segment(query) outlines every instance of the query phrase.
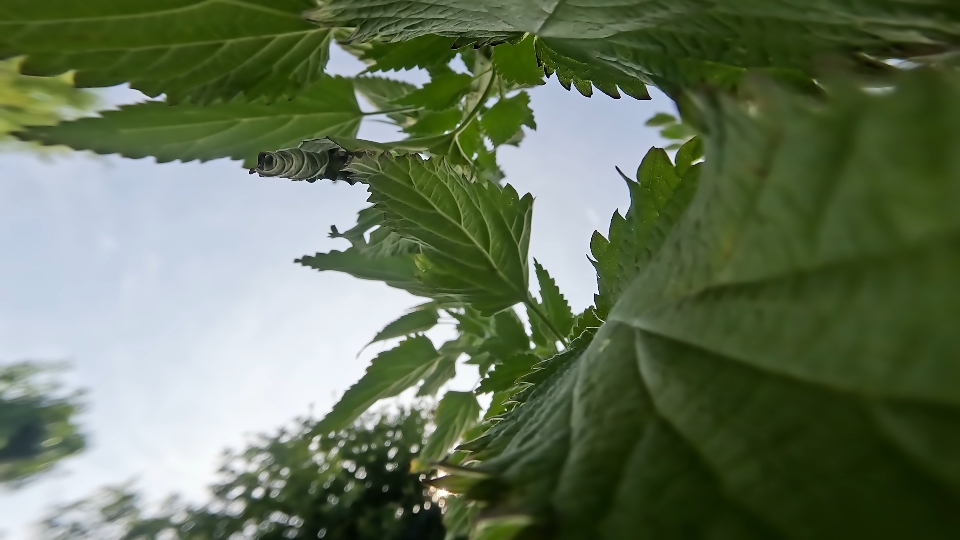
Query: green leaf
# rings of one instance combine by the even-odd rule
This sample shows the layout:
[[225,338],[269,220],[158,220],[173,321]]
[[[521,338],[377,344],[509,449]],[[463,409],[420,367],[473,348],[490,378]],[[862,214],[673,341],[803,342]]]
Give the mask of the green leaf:
[[407,291],[417,295],[425,295],[424,291],[416,276],[417,269],[413,254],[401,255],[390,257],[377,258],[366,255],[353,247],[345,251],[332,251],[328,253],[318,253],[313,256],[304,256],[293,262],[321,271],[333,270],[346,273],[360,279],[380,281],[389,286]]
[[658,127],[672,125],[678,123],[678,119],[670,114],[661,112],[656,114],[645,122],[645,126]]
[[525,86],[545,85],[543,70],[538,63],[533,36],[528,36],[516,44],[501,44],[493,48],[491,59],[497,74],[504,80],[510,83]]
[[676,164],[676,173],[682,178],[689,171],[696,161],[702,159],[703,155],[703,146],[702,139],[698,137],[694,137],[682,146],[678,151],[675,158]]
[[592,261],[597,271],[599,294],[595,296],[598,316],[603,320],[624,289],[641,270],[658,250],[696,190],[698,169],[693,169],[681,180],[665,151],[654,147],[644,158],[637,172],[637,182],[632,181],[620,172],[630,189],[631,205],[624,218],[616,212],[612,219],[607,239],[595,231],[591,243]]
[[463,497],[453,495],[449,495],[444,498],[444,512],[443,521],[446,532],[445,540],[456,540],[467,537],[470,532],[471,524],[478,510],[477,506],[467,500]]
[[[382,111],[398,109],[393,102],[418,88],[414,85],[406,82],[383,77],[369,76],[361,76],[353,79],[355,89],[365,100],[378,110]],[[392,120],[402,126],[409,124],[416,118],[416,112],[394,112],[386,115]]]
[[367,71],[373,72],[378,71],[408,70],[416,68],[426,69],[446,65],[456,56],[457,51],[452,48],[455,39],[436,35],[426,35],[406,41],[385,43],[375,42],[363,53],[360,59],[371,63]]
[[503,144],[515,137],[517,133],[521,131],[523,125],[536,130],[536,124],[532,111],[529,106],[530,96],[525,92],[521,92],[512,97],[500,99],[487,111],[481,116],[480,125],[487,136],[495,146]]
[[439,316],[437,310],[418,310],[403,315],[396,320],[390,323],[373,338],[370,344],[380,341],[394,338],[407,336],[413,334],[423,332],[432,328],[437,324]]
[[229,99],[242,94],[244,99],[289,97],[312,85],[321,75],[329,55],[330,31],[310,25],[299,14],[314,4],[308,0],[159,0],[119,3],[114,0],[47,0],[41,3],[28,0],[5,0],[0,10],[0,58],[25,54],[24,74],[50,76],[76,69],[75,82],[80,87],[104,87],[130,82],[131,86],[150,96],[166,95],[169,102],[191,101],[199,104]]
[[528,511],[566,538],[612,539],[655,536],[659,538],[954,538],[960,535],[960,480],[955,463],[960,447],[960,373],[955,323],[960,317],[960,213],[960,161],[945,149],[960,146],[960,79],[957,74],[922,70],[906,74],[895,89],[878,96],[853,88],[834,89],[832,102],[812,104],[769,91],[747,105],[728,102],[709,116],[713,135],[705,138],[706,157],[697,194],[663,247],[621,299],[586,352],[534,388],[527,401],[472,444],[491,456],[478,468],[511,487],[485,512]]
[[351,243],[353,248],[361,250],[367,246],[365,236],[370,229],[376,227],[382,223],[382,212],[372,207],[368,207],[358,211],[357,224],[345,231],[341,233],[336,226],[331,226],[330,238],[342,238],[347,240]]
[[446,391],[436,410],[434,421],[436,428],[428,438],[417,459],[418,465],[415,470],[430,470],[432,463],[439,461],[456,443],[464,432],[476,422],[481,411],[480,406],[473,392]]
[[118,154],[132,158],[155,157],[158,162],[199,160],[203,161],[227,157],[244,161],[245,168],[255,166],[259,150],[295,147],[303,140],[329,135],[356,136],[362,117],[350,79],[324,76],[321,81],[291,101],[281,101],[273,104],[232,102],[206,106],[186,104],[173,106],[154,101],[124,106],[118,110],[103,112],[101,118],[85,118],[53,126],[30,128],[18,134],[21,138],[48,144],[64,144],[79,150],[91,150],[100,154]]
[[526,195],[521,199],[512,187],[472,182],[442,159],[424,160],[416,155],[392,156],[380,153],[354,160],[349,167],[355,178],[369,186],[371,203],[384,212],[385,221],[390,228],[422,244],[422,254],[417,259],[423,284],[433,293],[457,298],[486,314],[492,314],[527,299],[527,258],[533,197]]
[[[432,396],[436,394],[443,385],[456,376],[456,356],[444,356],[437,364],[434,370],[428,375],[425,378],[417,393],[417,396]],[[444,352],[441,347],[441,355]]]
[[422,114],[417,121],[409,126],[404,128],[404,131],[415,137],[423,137],[444,134],[457,128],[464,113],[459,108],[455,107],[441,111],[432,111]]
[[477,393],[501,392],[511,389],[517,380],[530,372],[534,365],[541,361],[536,355],[528,353],[520,353],[504,359],[499,363],[494,366],[493,370],[486,375],[477,389]]
[[396,100],[396,105],[415,107],[439,111],[454,107],[470,89],[470,85],[473,79],[469,74],[451,72],[434,76],[431,80],[422,87]]
[[346,427],[380,399],[396,396],[419,381],[434,368],[439,355],[430,341],[426,336],[416,336],[402,341],[397,347],[381,353],[374,359],[361,380],[347,390],[340,400],[317,426],[316,432],[321,433],[335,432]]
[[650,97],[644,80],[635,75],[629,75],[598,61],[583,61],[557,51],[559,43],[553,43],[552,47],[538,37],[534,43],[538,62],[548,77],[555,73],[559,82],[566,90],[570,90],[572,84],[584,97],[592,97],[594,86],[610,97],[617,99],[621,97],[620,91],[638,100],[649,100]]
[[505,358],[520,353],[528,351],[530,347],[530,340],[525,330],[522,322],[513,309],[506,309],[496,314],[492,319],[492,326],[490,336],[483,342],[482,350],[490,352],[496,356]]
[[534,260],[535,270],[540,287],[540,295],[545,314],[550,322],[561,333],[560,337],[565,337],[570,333],[574,319],[572,311],[553,279],[544,267]]

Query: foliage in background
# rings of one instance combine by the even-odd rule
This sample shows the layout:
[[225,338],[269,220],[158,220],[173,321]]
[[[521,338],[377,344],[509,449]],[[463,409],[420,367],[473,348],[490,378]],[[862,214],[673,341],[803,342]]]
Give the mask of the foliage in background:
[[[380,355],[319,426],[320,431],[341,430],[376,402],[415,386],[421,396],[440,393],[462,364],[477,365],[481,378],[473,391],[444,391],[436,411],[437,425],[414,468],[439,472],[432,484],[457,495],[445,504],[446,534],[483,540],[578,538],[954,538],[960,535],[960,342],[953,327],[960,318],[960,221],[960,107],[960,6],[952,0],[705,2],[700,0],[552,3],[529,0],[335,0],[264,3],[259,0],[182,0],[117,7],[112,0],[8,1],[0,11],[0,56],[25,54],[24,72],[48,76],[76,68],[78,83],[93,86],[126,81],[150,95],[167,94],[168,102],[131,105],[99,118],[23,130],[21,138],[162,161],[233,157],[261,176],[362,183],[371,202],[348,230],[330,229],[348,248],[298,258],[303,266],[379,281],[427,299],[375,336],[374,340],[403,339]],[[589,240],[598,286],[594,305],[574,312],[545,267],[528,257],[534,198],[504,183],[495,152],[536,127],[528,90],[554,76],[568,90],[645,99],[651,84],[675,100],[679,114],[650,119],[676,146],[648,151],[635,175],[620,173],[630,190],[630,207]],[[321,72],[332,39],[369,66],[355,77],[330,77]],[[401,141],[357,141],[361,121],[380,115],[407,134]],[[422,334],[441,321],[456,322],[456,336],[438,346]],[[431,78],[419,88],[384,74],[421,67]],[[486,394],[492,403],[483,411],[477,397]]]
[[289,428],[269,436],[262,436],[239,454],[228,453],[216,484],[211,486],[212,500],[203,506],[191,505],[172,497],[156,508],[150,508],[130,486],[106,488],[87,499],[56,509],[43,523],[40,538],[51,540],[183,539],[187,540],[321,538],[329,540],[442,540],[444,536],[439,499],[428,495],[418,476],[409,472],[410,463],[421,447],[428,416],[420,408],[365,416],[350,426],[334,433],[319,432],[316,420],[299,419]]
[[79,411],[79,393],[63,394],[55,374],[60,371],[60,366],[33,362],[21,362],[0,366],[0,485],[19,487],[51,469],[61,460],[82,450],[85,445],[85,438],[78,431],[76,416]]
[[19,74],[20,59],[14,58],[0,61],[0,145],[9,144],[16,140],[8,135],[29,126],[55,125],[67,117],[91,110],[97,102],[92,92],[75,89],[71,76],[67,74],[54,77],[35,77]]

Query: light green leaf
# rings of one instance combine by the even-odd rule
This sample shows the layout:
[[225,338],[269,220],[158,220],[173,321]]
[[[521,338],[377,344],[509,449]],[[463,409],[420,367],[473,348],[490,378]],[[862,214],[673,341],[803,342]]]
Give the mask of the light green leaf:
[[346,273],[360,279],[380,281],[389,286],[407,291],[417,295],[424,295],[424,291],[416,276],[417,269],[413,254],[401,255],[379,258],[366,255],[355,248],[351,248],[345,251],[332,251],[328,253],[318,253],[313,256],[304,256],[294,262],[317,270],[324,271],[332,270]]
[[[415,85],[402,81],[381,77],[365,75],[353,79],[355,89],[365,100],[378,110],[382,111],[398,109],[394,101],[417,89]],[[388,117],[402,126],[409,124],[417,117],[416,112],[396,112],[387,114]]]
[[472,182],[442,159],[424,160],[416,155],[393,156],[381,154],[367,156],[353,161],[349,168],[355,178],[369,186],[371,203],[384,212],[386,225],[399,233],[422,244],[422,253],[417,260],[424,286],[435,294],[457,298],[486,314],[491,314],[527,299],[527,258],[533,197],[526,195],[521,199],[512,187]]
[[449,495],[444,498],[444,514],[443,519],[444,527],[446,531],[445,540],[459,540],[468,536],[471,528],[471,523],[478,511],[477,506],[462,497],[454,495]]
[[368,207],[358,211],[357,224],[345,231],[341,233],[336,226],[331,226],[330,238],[342,238],[347,240],[351,243],[353,248],[361,250],[367,246],[365,236],[370,229],[376,227],[382,223],[382,212],[372,207]]
[[492,61],[494,68],[499,76],[507,82],[524,86],[533,86],[545,84],[543,70],[538,63],[533,36],[528,36],[516,44],[501,44],[493,48]]
[[158,162],[199,160],[204,161],[226,157],[243,160],[245,167],[254,167],[259,150],[295,147],[303,140],[329,135],[356,136],[362,117],[351,80],[337,77],[323,77],[319,82],[293,100],[271,104],[234,102],[205,106],[187,104],[172,106],[162,102],[153,101],[124,106],[118,110],[104,112],[100,118],[85,118],[53,126],[32,128],[18,134],[22,138],[48,144],[64,144],[79,150],[90,150],[102,154],[118,154],[132,158],[155,157]]
[[534,260],[535,270],[540,287],[540,293],[543,310],[549,321],[560,333],[560,337],[565,337],[570,333],[574,319],[572,311],[567,301],[563,296],[553,279],[544,267]]
[[447,109],[456,105],[465,94],[469,91],[473,76],[466,74],[451,72],[440,74],[435,76],[421,88],[413,91],[395,101],[396,105],[415,107],[438,111]]
[[419,381],[433,369],[438,359],[438,354],[430,340],[424,336],[417,336],[402,341],[397,347],[381,353],[374,359],[361,380],[347,390],[341,399],[317,426],[316,432],[325,433],[337,431],[346,427],[380,399],[396,396]]
[[675,168],[678,175],[682,178],[698,160],[702,159],[703,155],[703,146],[702,139],[698,137],[694,137],[684,144],[678,151],[675,158],[676,164]]
[[436,428],[420,451],[415,469],[421,471],[430,469],[432,463],[439,461],[456,443],[464,432],[476,422],[481,411],[480,406],[473,392],[446,391],[437,408],[434,419]]
[[289,97],[312,85],[321,75],[329,55],[330,32],[305,22],[299,13],[313,6],[311,0],[155,0],[140,2],[118,2],[114,0],[44,0],[5,0],[0,8],[0,58],[24,54],[23,73],[33,75],[57,75],[73,69],[78,87],[104,87],[130,82],[131,86],[153,97],[165,93],[169,102],[189,101],[203,104],[243,95],[244,99]]
[[536,129],[536,124],[533,113],[529,106],[530,98],[526,92],[520,92],[514,96],[500,99],[487,111],[481,116],[480,125],[487,136],[495,146],[504,144],[514,138],[524,125],[532,129]]
[[599,292],[595,297],[597,315],[603,320],[624,289],[656,253],[695,192],[699,169],[694,167],[681,180],[665,151],[655,147],[645,156],[637,172],[637,181],[632,181],[620,172],[630,191],[631,205],[625,217],[621,217],[618,212],[613,215],[607,239],[595,231],[591,242],[592,261],[597,271]]
[[428,310],[424,309],[411,312],[403,315],[396,320],[390,323],[384,328],[371,340],[370,344],[380,341],[409,335],[426,331],[434,327],[437,323],[439,316],[437,310]]
[[672,125],[677,123],[678,119],[674,116],[667,113],[659,112],[645,122],[646,126],[654,127],[658,127]]
[[[444,356],[437,364],[434,370],[428,375],[425,378],[417,393],[417,396],[432,396],[436,394],[443,385],[456,376],[456,355]],[[440,353],[444,354],[442,347]]]
[[960,146],[960,78],[954,73],[919,71],[904,75],[896,89],[878,96],[852,88],[834,89],[832,102],[812,104],[768,92],[749,106],[727,103],[709,119],[723,130],[705,138],[706,157],[697,194],[661,250],[623,296],[586,352],[534,387],[527,400],[472,445],[487,456],[479,468],[510,489],[485,511],[530,511],[558,538],[754,538],[843,539],[956,538],[960,533],[960,479],[955,462],[960,448],[960,347],[954,322],[960,319],[960,188],[960,161],[946,149]]

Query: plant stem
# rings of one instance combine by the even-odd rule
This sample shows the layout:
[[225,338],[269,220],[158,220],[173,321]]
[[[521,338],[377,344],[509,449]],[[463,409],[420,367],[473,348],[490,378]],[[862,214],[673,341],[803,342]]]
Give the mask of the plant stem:
[[566,340],[559,331],[539,308],[533,300],[528,297],[523,303],[528,307],[530,312],[534,313],[545,325],[550,332],[552,333],[556,340],[561,342],[565,349],[568,345]]
[[403,113],[414,112],[420,110],[420,108],[412,107],[406,108],[393,109],[374,111],[362,112],[361,115],[364,116],[368,116],[384,114],[388,114]]

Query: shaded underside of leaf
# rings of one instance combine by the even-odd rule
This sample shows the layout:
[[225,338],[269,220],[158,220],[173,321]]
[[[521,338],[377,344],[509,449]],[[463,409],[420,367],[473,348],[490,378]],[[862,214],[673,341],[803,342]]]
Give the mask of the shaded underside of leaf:
[[464,444],[484,461],[479,468],[511,486],[489,509],[495,513],[535,513],[556,538],[881,538],[952,538],[960,534],[960,476],[955,457],[960,450],[960,346],[953,324],[960,316],[960,219],[954,210],[960,202],[960,164],[951,150],[960,147],[960,80],[956,75],[921,71],[905,76],[896,90],[882,96],[838,88],[834,104],[816,108],[776,93],[765,92],[759,115],[731,102],[721,106],[706,140],[707,156],[698,193],[658,254],[624,294],[587,351],[527,391],[526,400],[478,440]]
[[0,9],[0,57],[27,54],[22,72],[32,75],[55,75],[76,69],[75,82],[82,87],[112,86],[126,82],[150,96],[165,94],[170,102],[187,101],[205,103],[230,99],[242,93],[246,99],[292,96],[319,79],[329,56],[330,31],[310,25],[300,17],[300,12],[314,5],[308,0],[154,0],[147,2],[118,2],[114,0],[51,0],[47,1],[5,0]]
[[415,260],[412,255],[399,255],[391,257],[372,257],[363,253],[355,248],[351,248],[345,251],[333,251],[326,253],[318,253],[312,256],[304,256],[293,262],[321,271],[329,270],[343,272],[360,279],[380,281],[389,286],[407,291],[413,294],[421,295],[425,294],[422,286],[417,279],[417,269]]
[[199,160],[204,161],[226,157],[242,160],[247,168],[255,166],[260,150],[295,147],[303,140],[329,135],[356,136],[362,117],[351,80],[337,77],[323,77],[318,83],[292,100],[269,104],[263,103],[230,102],[204,106],[189,104],[175,105],[154,101],[123,106],[119,110],[103,112],[100,118],[85,118],[53,126],[32,128],[18,134],[21,138],[48,144],[63,144],[78,150],[90,150],[102,154],[118,154],[132,158],[155,157],[158,162]]

